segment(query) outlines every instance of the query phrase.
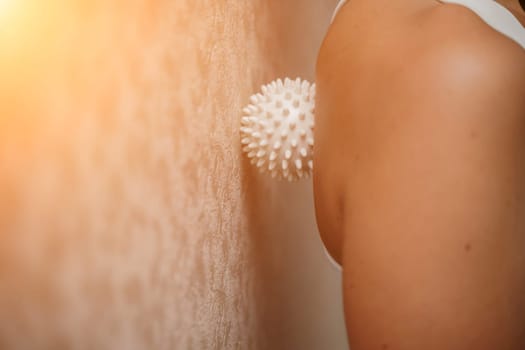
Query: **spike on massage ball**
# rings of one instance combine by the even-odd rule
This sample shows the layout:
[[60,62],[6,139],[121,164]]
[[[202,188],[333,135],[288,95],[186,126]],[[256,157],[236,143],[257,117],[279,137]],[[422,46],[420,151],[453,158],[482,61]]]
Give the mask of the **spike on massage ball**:
[[292,181],[310,177],[313,166],[313,139],[315,92],[315,85],[299,78],[292,80],[287,78],[283,81],[279,79],[263,86],[260,93],[255,94],[250,97],[250,104],[243,109],[244,115],[241,121],[241,142],[243,146],[243,150],[251,160],[251,163],[258,167],[261,172],[270,174],[274,178]]

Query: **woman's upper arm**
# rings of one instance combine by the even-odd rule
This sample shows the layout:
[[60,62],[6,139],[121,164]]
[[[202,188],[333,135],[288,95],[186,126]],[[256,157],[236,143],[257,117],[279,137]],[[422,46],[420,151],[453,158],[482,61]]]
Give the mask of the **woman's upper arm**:
[[383,106],[374,106],[375,115],[383,115],[385,119],[377,118],[369,130],[367,121],[352,124],[364,142],[348,141],[348,153],[361,155],[349,171],[345,208],[342,251],[345,311],[352,350],[387,349],[413,350],[418,349],[525,349],[525,65],[520,63],[515,46],[462,43],[443,47],[422,56],[410,66],[410,73],[402,73],[391,81],[393,94]]

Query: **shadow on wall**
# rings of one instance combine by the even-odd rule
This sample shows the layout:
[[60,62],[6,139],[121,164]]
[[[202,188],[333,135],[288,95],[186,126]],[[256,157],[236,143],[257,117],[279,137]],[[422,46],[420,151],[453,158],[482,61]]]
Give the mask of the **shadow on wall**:
[[301,0],[279,1],[209,1],[163,0],[46,2],[5,0],[0,19],[0,201],[0,349],[346,349],[339,278],[324,259],[314,220],[311,183],[288,184],[273,182],[256,174],[240,153],[238,129],[241,108],[260,85],[283,75],[312,79],[316,53],[336,1]]

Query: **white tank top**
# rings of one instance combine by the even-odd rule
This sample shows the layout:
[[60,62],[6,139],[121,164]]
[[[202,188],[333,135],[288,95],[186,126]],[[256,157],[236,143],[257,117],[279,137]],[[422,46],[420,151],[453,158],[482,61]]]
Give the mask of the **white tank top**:
[[[525,28],[508,9],[494,0],[438,0],[438,2],[455,4],[463,6],[471,10],[475,13],[491,27],[502,34],[513,40],[525,49]],[[342,270],[341,266],[333,259],[325,248],[325,252],[329,260],[338,270]],[[341,8],[348,0],[340,0],[333,15],[332,22]]]

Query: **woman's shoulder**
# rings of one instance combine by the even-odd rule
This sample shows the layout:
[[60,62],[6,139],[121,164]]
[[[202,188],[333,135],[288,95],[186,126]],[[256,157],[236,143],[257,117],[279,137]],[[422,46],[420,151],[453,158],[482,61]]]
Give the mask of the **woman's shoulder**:
[[418,41],[422,49],[418,58],[423,60],[430,61],[435,65],[456,68],[482,68],[485,74],[483,76],[493,78],[498,75],[512,73],[516,78],[520,78],[525,81],[525,48],[501,32],[487,24],[486,20],[471,10],[461,5],[449,4],[442,4],[423,14],[412,23],[414,29],[418,27],[417,35],[407,39]]
[[[427,9],[402,20],[389,31],[362,30],[356,34],[352,30],[360,19],[342,11],[339,24],[334,26],[322,46],[318,61],[318,78],[323,79],[332,72],[349,72],[349,79],[353,80],[364,72],[368,75],[381,74],[388,76],[390,84],[398,86],[402,90],[418,87],[421,94],[435,94],[444,90],[454,91],[457,97],[478,102],[482,100],[487,103],[516,104],[521,105],[525,117],[525,49],[512,40],[492,28],[481,18],[471,10],[463,6],[448,4],[441,4]],[[354,23],[340,23],[354,19]]]
[[501,98],[508,103],[515,103],[523,105],[525,94],[525,49],[514,41],[491,27],[481,18],[471,10],[462,6],[448,4],[444,4],[436,7],[415,21],[413,26],[420,28],[416,36],[406,39],[412,41],[412,47],[420,45],[420,49],[414,56],[413,62],[409,63],[414,74],[423,74],[427,76],[427,82],[443,88],[456,88],[463,91],[469,96],[484,98],[488,96],[495,101]]
[[493,28],[477,14],[467,7],[449,3],[443,3],[412,13],[408,16],[400,15],[393,22],[387,17],[384,24],[379,18],[378,23],[370,24],[368,17],[366,21],[352,11],[368,12],[361,9],[342,11],[337,22],[331,28],[321,48],[317,67],[347,66],[351,64],[363,65],[362,69],[366,69],[372,62],[376,65],[410,73],[422,69],[428,69],[430,65],[441,78],[453,78],[463,71],[465,73],[472,72],[476,67],[485,73],[475,79],[502,79],[509,74],[525,82],[525,49],[516,42]]

